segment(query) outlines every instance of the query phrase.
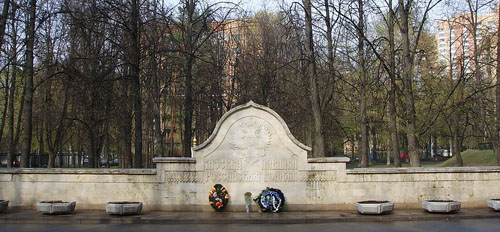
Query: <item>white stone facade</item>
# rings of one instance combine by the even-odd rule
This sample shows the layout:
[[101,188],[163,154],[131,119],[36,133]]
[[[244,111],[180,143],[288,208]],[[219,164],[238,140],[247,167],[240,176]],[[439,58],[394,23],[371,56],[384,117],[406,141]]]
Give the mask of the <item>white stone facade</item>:
[[[208,140],[193,149],[193,158],[155,158],[157,169],[133,169],[119,170],[97,169],[0,169],[0,199],[9,200],[12,208],[34,208],[37,201],[50,199],[68,201],[76,201],[79,209],[96,209],[103,210],[108,201],[134,201],[143,202],[145,210],[174,210],[211,211],[208,201],[208,193],[215,184],[222,184],[228,191],[230,198],[226,211],[245,211],[244,192],[252,192],[253,197],[267,187],[280,188],[286,197],[285,210],[315,210],[354,209],[354,203],[367,200],[386,200],[394,202],[397,208],[420,208],[422,200],[456,200],[462,202],[462,207],[486,207],[486,199],[500,198],[500,167],[456,168],[409,168],[387,169],[364,169],[346,170],[347,158],[307,158],[307,154],[310,149],[296,140],[291,134],[284,121],[271,109],[251,102],[235,108],[224,115]],[[252,209],[259,209],[255,204]]]

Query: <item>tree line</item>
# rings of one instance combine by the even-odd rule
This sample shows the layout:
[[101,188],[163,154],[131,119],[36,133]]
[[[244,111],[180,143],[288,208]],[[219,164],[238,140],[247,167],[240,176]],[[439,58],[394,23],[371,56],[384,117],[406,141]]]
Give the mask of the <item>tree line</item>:
[[[367,167],[370,161],[369,154],[387,153],[387,161],[397,167],[401,166],[400,153],[408,154],[412,166],[418,167],[422,158],[428,157],[438,145],[450,147],[460,164],[462,147],[477,147],[479,143],[491,142],[500,165],[500,76],[498,18],[496,27],[485,27],[480,15],[492,10],[496,2],[491,0],[473,1],[429,0],[424,1],[404,0],[307,0],[281,4],[276,11],[247,12],[234,3],[185,0],[170,2],[158,0],[3,0],[0,21],[0,149],[7,159],[7,167],[11,167],[20,153],[20,167],[38,166],[32,159],[43,154],[48,154],[47,168],[62,167],[62,153],[72,156],[72,166],[107,167],[116,159],[120,168],[153,167],[152,158],[159,156],[191,156],[192,141],[201,142],[209,137],[221,116],[233,107],[251,100],[274,109],[285,119],[293,134],[313,148],[311,156],[319,157],[351,153],[360,158],[360,167]],[[439,53],[434,35],[436,27],[430,16],[438,9],[443,13],[439,16],[451,26],[465,28],[462,36],[446,35],[454,40],[446,57]],[[471,47],[471,53],[459,53]]]

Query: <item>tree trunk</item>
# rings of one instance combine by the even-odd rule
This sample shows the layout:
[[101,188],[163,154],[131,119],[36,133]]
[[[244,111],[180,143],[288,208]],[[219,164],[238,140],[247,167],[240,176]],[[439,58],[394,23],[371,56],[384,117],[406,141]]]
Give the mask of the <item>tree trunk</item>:
[[192,68],[194,60],[191,55],[188,55],[187,60],[185,67],[185,73],[186,77],[185,84],[185,90],[186,96],[185,94],[184,109],[184,138],[183,142],[184,154],[185,157],[191,157],[192,135],[192,117],[193,111],[192,88]]
[[176,125],[176,119],[175,115],[176,109],[176,100],[175,102],[176,88],[174,83],[172,90],[171,100],[170,124],[170,129],[169,127],[170,132],[169,137],[170,149],[169,154],[170,152],[170,157],[174,157],[175,155],[175,139],[174,132]]
[[183,148],[183,157],[191,157],[192,137],[192,125],[193,107],[192,72],[193,67],[195,59],[194,55],[194,27],[195,7],[196,1],[192,0],[187,0],[186,3],[187,18],[186,27],[185,50],[186,50],[184,70],[185,78],[184,85],[185,83],[184,116],[184,125]]
[[334,50],[332,34],[333,34],[330,16],[330,5],[329,0],[324,0],[325,8],[325,20],[326,32],[327,46],[328,52],[327,50],[328,68],[328,75],[332,81],[329,85],[324,98],[321,104],[321,112],[326,112],[327,103],[331,101],[336,102],[332,97],[334,96],[336,83],[335,82],[334,54]]
[[[153,116],[154,138],[154,157],[164,157],[164,147],[163,132],[161,126],[161,96],[160,91],[161,91],[159,78],[158,75],[158,63],[156,59],[156,56],[152,56],[151,61],[152,78],[153,78],[151,89],[153,93],[153,98],[152,103],[153,113],[152,111]],[[157,41],[155,41],[154,51],[158,50],[156,46]]]
[[386,164],[387,166],[391,165],[391,159],[390,159],[392,155],[391,144],[391,139],[389,138],[388,137],[387,144],[386,160]]
[[361,132],[360,157],[361,161],[360,166],[362,168],[366,168],[368,163],[368,128],[366,108],[367,106],[366,98],[367,72],[365,67],[364,36],[364,17],[363,0],[358,0],[358,15],[359,19],[358,26],[358,58],[360,85],[360,128]]
[[36,0],[30,0],[29,11],[29,17],[27,25],[26,42],[26,78],[25,85],[24,87],[26,91],[25,102],[24,119],[23,124],[24,134],[22,154],[20,166],[24,168],[27,167],[30,154],[31,150],[32,136],[32,119],[33,97],[33,84],[34,70],[33,66],[34,56],[34,49],[36,10]]
[[132,130],[130,124],[126,125],[123,125],[120,129],[119,151],[121,156],[120,159],[124,160],[123,161],[124,168],[131,168],[131,139],[131,134]]
[[21,94],[20,104],[18,112],[18,116],[16,120],[16,126],[14,138],[14,143],[13,147],[15,148],[18,146],[20,138],[22,131],[22,127],[21,129],[23,116],[24,109],[24,105],[25,101],[24,101],[26,94],[26,88],[23,88],[22,95]]
[[390,51],[389,55],[390,71],[389,75],[390,79],[390,86],[388,102],[388,117],[390,121],[389,124],[390,137],[391,139],[392,154],[394,161],[394,167],[401,167],[401,163],[399,155],[400,151],[398,134],[397,127],[396,104],[396,81],[395,72],[396,74],[395,59],[396,55],[394,37],[394,13],[392,4],[392,0],[388,1],[389,14],[388,27],[389,47]]
[[[0,121],[0,145],[2,140],[5,127],[5,125],[7,117],[7,113],[9,104],[14,104],[9,102],[9,88],[7,87],[3,90],[5,91],[4,93],[5,97],[4,99],[2,113]],[[5,86],[9,86],[9,77],[7,73],[5,83],[6,81]]]
[[[3,3],[2,14],[0,17],[0,48],[4,47],[3,46],[5,32],[7,20],[8,19],[10,4],[11,6],[10,0],[4,0]],[[14,18],[12,18],[12,21],[14,21]],[[13,11],[15,11],[14,9]]]
[[403,61],[404,64],[403,69],[402,76],[405,89],[406,107],[406,118],[407,130],[408,148],[409,152],[410,160],[412,167],[421,167],[416,134],[416,113],[413,92],[412,86],[413,78],[413,63],[410,51],[409,26],[409,18],[411,3],[404,4],[404,0],[399,0],[399,9],[401,18],[400,29],[402,39]]
[[131,152],[132,146],[131,142],[132,138],[132,114],[129,103],[131,99],[129,95],[130,89],[130,83],[128,79],[124,79],[120,81],[120,86],[121,92],[120,97],[124,102],[119,109],[121,111],[122,119],[118,123],[119,130],[118,131],[118,143],[119,145],[118,150],[120,158],[122,168],[132,168]]
[[[451,152],[456,158],[457,162],[457,164],[459,167],[463,167],[464,165],[463,160],[461,156],[461,145],[459,136],[459,126],[457,125],[453,125],[454,128],[453,131],[452,147]],[[455,120],[455,124],[458,124],[458,122],[459,121]],[[458,112],[455,112],[455,114],[458,114]],[[457,117],[458,119],[458,116],[454,116]]]
[[[9,95],[9,99],[10,105],[9,103],[8,124],[9,134],[7,134],[7,141],[9,148],[9,152],[7,156],[7,167],[12,167],[12,162],[16,152],[16,148],[14,130],[14,111],[15,99],[17,83],[17,60],[16,56],[17,40],[17,31],[16,24],[15,20],[12,20],[12,36],[11,34],[12,40],[12,50],[10,55],[12,62],[11,69],[11,74],[9,91],[10,91]],[[11,13],[11,17],[14,18],[16,17],[16,7],[14,7]],[[4,1],[9,3],[9,0]],[[6,5],[3,9],[5,10]]]
[[306,53],[308,70],[308,74],[310,83],[311,99],[311,108],[313,116],[314,125],[313,148],[313,157],[324,157],[326,152],[325,145],[325,141],[322,123],[321,107],[319,95],[319,90],[317,84],[317,74],[315,58],[314,47],[313,33],[312,24],[312,5],[311,0],[302,0],[305,8],[305,19],[306,41]]
[[42,167],[42,164],[41,159],[44,153],[44,149],[43,128],[41,127],[39,127],[39,131],[38,135],[39,135],[38,141],[39,143],[38,160],[37,165],[38,163],[38,167]]
[[110,136],[108,135],[106,135],[105,155],[106,157],[106,168],[110,168],[110,161],[111,157],[110,152],[111,152],[110,148],[110,144],[111,144],[109,140],[110,140]]
[[[497,38],[496,45],[497,49],[496,54],[497,59],[496,65],[496,77],[495,98],[495,130],[493,138],[494,141],[492,142],[494,147],[495,156],[497,161],[497,164],[500,165],[500,60],[498,60],[500,56],[500,32],[497,32]],[[500,21],[500,11],[496,14],[498,14],[498,18]]]
[[142,98],[141,94],[140,71],[140,45],[139,26],[140,22],[139,13],[139,0],[132,0],[131,13],[131,26],[130,24],[131,32],[131,60],[132,58],[131,67],[131,77],[133,78],[134,94],[134,110],[135,141],[134,145],[135,151],[134,164],[134,168],[142,168],[142,123]]
[[376,127],[373,124],[370,128],[369,134],[370,134],[372,145],[370,150],[368,159],[369,165],[372,165],[372,162],[378,160],[377,148],[378,146],[376,133],[377,133]]
[[82,138],[78,137],[77,144],[78,149],[77,158],[77,167],[80,168],[82,167],[82,150],[81,139]]
[[56,153],[55,152],[50,150],[49,148],[48,150],[48,164],[47,168],[55,168]]
[[[8,156],[7,160],[8,162],[7,167],[11,167],[12,165],[13,158],[16,152],[15,135],[14,131],[15,109],[14,104],[15,106],[15,98],[17,83],[17,60],[16,56],[17,40],[17,30],[15,26],[15,20],[12,20],[12,46],[13,48],[11,54],[10,54],[12,62],[11,69],[11,81],[9,91],[10,89],[9,98],[9,102],[10,102],[8,110],[8,130],[9,130],[7,139],[8,141]],[[13,8],[11,15],[12,18],[15,18],[16,14],[16,8]],[[4,1],[9,3],[9,0]],[[4,8],[5,11],[5,5]]]
[[90,143],[87,147],[87,151],[86,154],[88,157],[88,167],[91,168],[96,168],[94,158],[95,160],[94,148],[95,144],[94,137],[93,135],[90,135],[89,142]]
[[72,148],[76,148],[73,143],[72,141],[70,145],[71,146],[70,149],[71,159],[72,163],[71,161],[71,166],[72,168],[76,168],[77,166],[77,153],[73,152],[75,151],[71,149]]

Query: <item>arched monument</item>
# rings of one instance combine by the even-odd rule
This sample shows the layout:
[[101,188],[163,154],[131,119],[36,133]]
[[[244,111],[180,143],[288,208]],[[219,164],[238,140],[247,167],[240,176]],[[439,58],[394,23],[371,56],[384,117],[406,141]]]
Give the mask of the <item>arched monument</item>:
[[[312,149],[299,142],[291,133],[284,120],[274,111],[269,108],[250,101],[246,104],[234,108],[228,112],[220,119],[211,135],[205,142],[193,148],[193,158],[156,158],[155,160],[160,166],[162,162],[169,162],[164,165],[166,183],[178,183],[181,189],[188,182],[191,193],[187,195],[193,199],[183,203],[196,206],[208,206],[207,193],[214,184],[222,184],[229,192],[231,199],[228,205],[228,210],[244,210],[244,196],[244,192],[252,192],[254,196],[267,187],[277,188],[282,190],[287,200],[287,205],[285,209],[301,208],[305,205],[311,205],[320,202],[320,197],[326,197],[321,191],[321,183],[332,183],[337,176],[338,169],[345,169],[346,158],[336,158],[308,159],[307,155]],[[179,168],[172,170],[172,166],[178,166],[182,163]],[[335,165],[330,163],[340,163]]]

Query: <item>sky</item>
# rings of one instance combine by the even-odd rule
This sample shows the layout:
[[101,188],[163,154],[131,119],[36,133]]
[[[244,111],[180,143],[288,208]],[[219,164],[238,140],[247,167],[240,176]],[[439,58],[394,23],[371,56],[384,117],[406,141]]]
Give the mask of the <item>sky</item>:
[[[294,1],[292,0],[207,0],[211,2],[225,1],[235,3],[241,3],[240,6],[241,7],[245,10],[255,12],[266,9],[269,11],[274,11],[279,9],[279,6],[278,1],[285,1],[290,3]],[[300,1],[302,0],[297,0]]]
[[[275,11],[279,10],[279,6],[281,2],[285,2],[289,4],[295,1],[300,2],[303,0],[207,0],[210,2],[214,2],[225,1],[235,3],[241,2],[240,6],[247,11],[255,12],[266,9],[269,11]],[[449,17],[449,10],[445,7],[443,3],[448,1],[455,5],[459,7],[465,7],[464,0],[444,0],[431,11],[429,16],[429,20],[435,25],[438,21]],[[485,8],[481,13],[486,13],[490,12],[490,8]]]

